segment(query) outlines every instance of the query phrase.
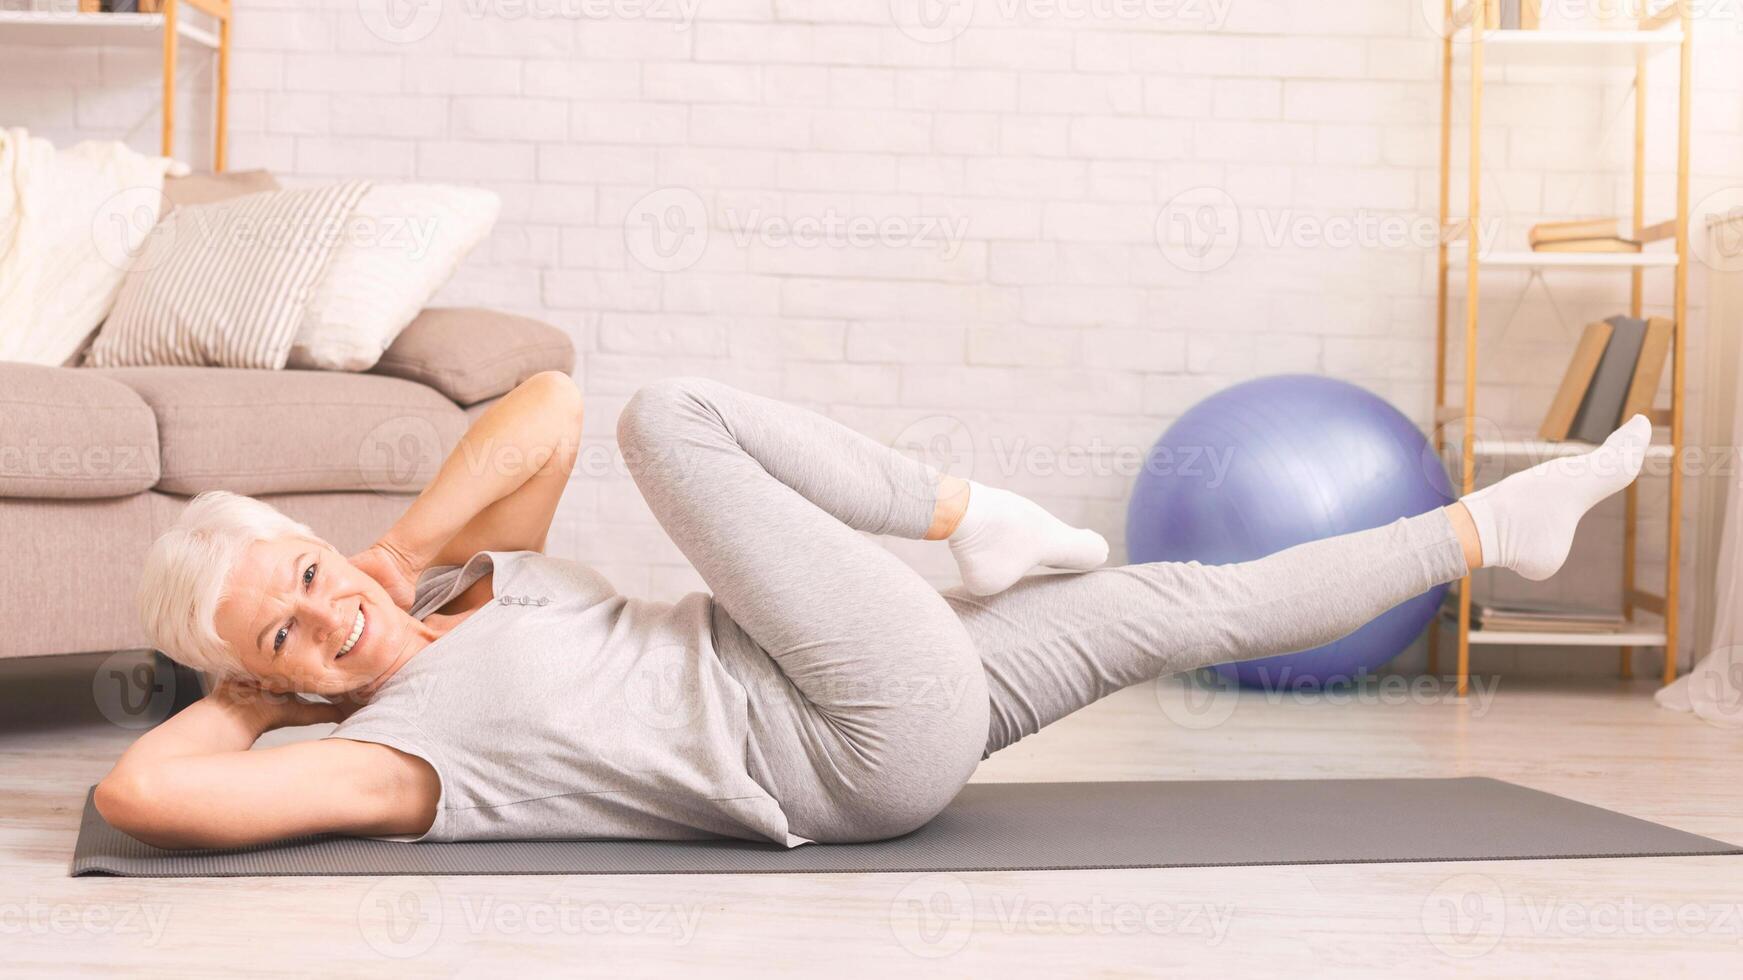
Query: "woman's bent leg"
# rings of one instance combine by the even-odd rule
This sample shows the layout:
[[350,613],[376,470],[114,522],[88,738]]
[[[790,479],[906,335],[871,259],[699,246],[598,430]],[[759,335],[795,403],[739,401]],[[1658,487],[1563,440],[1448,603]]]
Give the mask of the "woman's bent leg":
[[1003,593],[979,598],[958,587],[942,593],[965,625],[985,668],[991,702],[987,755],[1121,688],[1168,674],[1224,662],[1252,659],[1311,648],[1344,636],[1395,605],[1467,573],[1461,545],[1443,509],[1373,529],[1305,543],[1252,562],[1215,566],[1196,563],[1152,563],[1025,578]]
[[823,416],[708,379],[686,377],[660,380],[637,391],[617,424],[621,451],[652,512],[715,594],[715,645],[724,665],[747,687],[753,738],[751,768],[786,810],[792,832],[819,841],[865,840],[905,833],[931,817],[955,795],[981,758],[988,723],[985,675],[965,629],[938,591],[900,560],[858,532],[922,537],[933,519],[937,472]]

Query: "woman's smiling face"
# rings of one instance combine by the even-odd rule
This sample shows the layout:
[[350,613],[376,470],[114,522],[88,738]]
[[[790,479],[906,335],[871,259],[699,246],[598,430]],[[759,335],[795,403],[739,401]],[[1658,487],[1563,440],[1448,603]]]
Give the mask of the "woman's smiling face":
[[403,658],[428,643],[419,622],[393,603],[379,583],[323,542],[290,535],[253,543],[229,574],[226,597],[219,606],[214,626],[250,675],[269,691],[338,695],[369,687],[397,667]]

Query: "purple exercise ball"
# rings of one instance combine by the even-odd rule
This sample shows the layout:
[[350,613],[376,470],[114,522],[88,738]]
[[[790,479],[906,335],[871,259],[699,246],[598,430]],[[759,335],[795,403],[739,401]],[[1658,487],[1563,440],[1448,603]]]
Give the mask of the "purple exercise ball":
[[[1313,375],[1280,375],[1243,382],[1208,397],[1182,415],[1151,448],[1129,501],[1126,536],[1131,562],[1186,561],[1220,564],[1256,559],[1300,543],[1371,528],[1446,505],[1453,499],[1449,479],[1419,429],[1392,405],[1357,385]],[[1217,666],[1217,672],[1246,686],[1270,689],[1311,689],[1343,683],[1375,669],[1403,652],[1438,612],[1445,585],[1401,603],[1342,639],[1306,651]]]

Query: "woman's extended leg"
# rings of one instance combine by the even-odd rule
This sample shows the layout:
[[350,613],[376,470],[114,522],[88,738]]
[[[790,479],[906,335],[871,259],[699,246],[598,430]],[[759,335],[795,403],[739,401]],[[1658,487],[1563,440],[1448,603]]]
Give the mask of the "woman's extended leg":
[[1563,564],[1580,518],[1596,503],[1628,485],[1640,471],[1652,426],[1638,415],[1592,452],[1540,464],[1466,497],[1458,504],[1365,531],[1301,544],[1255,561],[1216,567],[1190,563],[1154,563],[1024,579],[998,595],[978,597],[959,587],[943,594],[965,624],[986,669],[992,708],[986,751],[987,755],[1090,703],[1129,684],[1196,667],[1304,650],[1346,635],[1388,609],[1441,583],[1457,579],[1477,565],[1507,567],[1530,579],[1546,578]]
[[943,593],[969,633],[986,671],[992,709],[985,755],[997,751],[1078,709],[1131,684],[1198,667],[1307,649],[1346,635],[1394,605],[1466,573],[1464,553],[1445,510],[1439,509],[1374,529],[1301,544],[1255,561],[1225,565],[1160,562],[1025,578],[998,595],[979,597],[958,586]]
[[989,721],[985,674],[966,631],[938,591],[904,563],[858,531],[922,538],[933,523],[938,472],[816,413],[706,379],[682,376],[651,383],[633,395],[617,423],[620,449],[651,510],[715,594],[714,643],[723,663],[748,690],[752,737],[751,773],[781,802],[793,833],[821,841],[867,840],[905,833],[931,817],[955,795],[980,760]]

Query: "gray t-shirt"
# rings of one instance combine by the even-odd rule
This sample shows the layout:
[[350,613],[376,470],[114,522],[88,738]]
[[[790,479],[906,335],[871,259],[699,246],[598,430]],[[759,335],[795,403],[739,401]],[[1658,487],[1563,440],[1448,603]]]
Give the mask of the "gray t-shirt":
[[746,771],[749,736],[746,689],[721,666],[712,641],[710,595],[696,591],[673,603],[625,598],[601,575],[582,564],[532,551],[479,551],[463,565],[432,566],[419,577],[410,614],[422,620],[493,569],[494,598],[401,666],[371,701],[327,735],[384,744],[428,761],[440,778],[441,792],[434,824],[423,835],[381,838],[411,841],[620,838],[674,840],[731,837],[797,846],[810,840],[791,834],[780,804]]

